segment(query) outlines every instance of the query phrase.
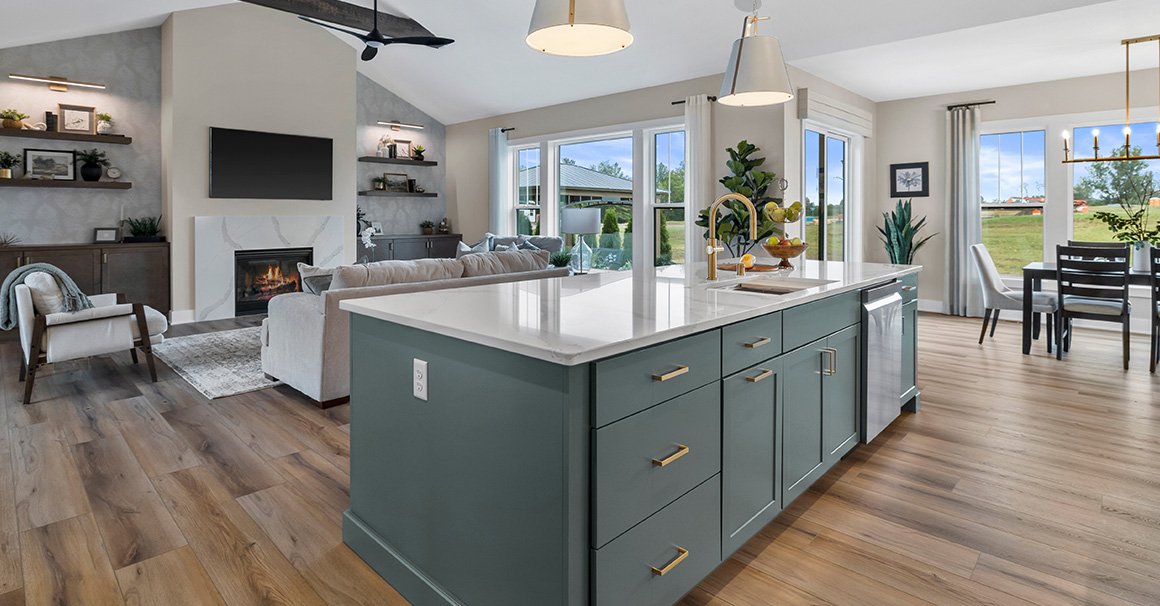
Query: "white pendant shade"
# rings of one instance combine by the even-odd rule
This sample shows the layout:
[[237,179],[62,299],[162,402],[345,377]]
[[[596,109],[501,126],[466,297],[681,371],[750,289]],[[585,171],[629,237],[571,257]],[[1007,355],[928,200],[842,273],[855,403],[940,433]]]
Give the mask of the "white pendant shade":
[[579,57],[603,55],[619,51],[631,45],[633,41],[623,0],[537,0],[526,41],[529,46],[547,54]]
[[794,95],[778,39],[772,37],[751,35],[735,40],[719,97],[717,102],[725,105],[745,107],[779,104],[793,99]]

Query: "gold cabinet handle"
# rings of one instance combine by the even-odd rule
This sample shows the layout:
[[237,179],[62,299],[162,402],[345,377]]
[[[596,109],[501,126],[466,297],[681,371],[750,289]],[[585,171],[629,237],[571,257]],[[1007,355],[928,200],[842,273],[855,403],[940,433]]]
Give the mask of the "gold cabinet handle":
[[746,377],[746,381],[750,383],[756,383],[761,381],[773,375],[773,370],[762,369],[762,373],[755,377]]
[[746,343],[743,347],[754,349],[771,343],[771,339],[767,337],[763,337],[758,340],[751,343]]
[[820,352],[826,356],[825,365],[822,371],[822,376],[833,376],[836,372],[836,364],[835,359],[832,354],[836,351],[830,348],[822,348]]
[[917,290],[917,287],[913,286],[905,286],[900,290],[908,292],[912,292]]
[[677,547],[678,552],[678,556],[662,568],[651,567],[653,573],[658,576],[662,576],[669,572],[673,569],[685,559],[687,558],[689,551],[681,547]]
[[666,466],[687,454],[690,452],[690,447],[683,445],[678,445],[678,449],[676,453],[662,460],[654,459],[652,461],[654,466],[662,467]]
[[654,381],[664,382],[686,373],[690,370],[690,366],[678,366],[677,370],[661,375],[651,375]]

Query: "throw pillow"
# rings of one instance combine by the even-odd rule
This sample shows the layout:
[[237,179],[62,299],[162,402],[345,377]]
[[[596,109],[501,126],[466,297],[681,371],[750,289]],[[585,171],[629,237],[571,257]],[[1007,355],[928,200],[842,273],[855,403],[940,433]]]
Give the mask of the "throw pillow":
[[533,244],[529,241],[525,239],[521,239],[518,243],[516,248],[520,250],[530,250],[534,251],[537,250],[541,250],[539,247]]
[[518,250],[518,245],[514,242],[508,245],[497,245],[494,252],[504,252]]
[[34,272],[25,277],[24,284],[29,288],[35,311],[40,315],[47,315],[64,311],[64,296],[54,277],[46,272]]
[[489,250],[490,242],[490,238],[486,237],[475,244],[469,245],[462,242],[462,241],[458,243],[456,258],[461,258],[466,255],[486,252]]
[[328,289],[331,284],[334,268],[325,268],[314,266],[299,262],[297,267],[303,286],[303,292],[308,292],[316,295]]
[[522,236],[496,236],[489,234],[492,238],[491,251],[499,250],[499,247],[502,246],[509,250],[514,250],[513,246],[519,242]]
[[555,236],[521,236],[522,240],[535,246],[539,249],[551,252],[560,252],[563,248],[563,239]]

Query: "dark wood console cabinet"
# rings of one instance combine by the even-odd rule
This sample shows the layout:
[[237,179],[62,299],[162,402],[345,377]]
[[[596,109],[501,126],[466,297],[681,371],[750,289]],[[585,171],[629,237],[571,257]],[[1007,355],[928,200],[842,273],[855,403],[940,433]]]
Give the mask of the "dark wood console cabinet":
[[[373,236],[372,240],[376,245],[373,251],[373,261],[398,260],[410,260],[426,258],[455,258],[458,245],[462,238],[462,234],[434,234],[436,235]],[[371,258],[371,253],[364,247],[361,239],[358,239],[356,259]]]
[[89,294],[122,293],[129,302],[145,304],[168,315],[171,310],[170,287],[170,245],[166,243],[128,244],[32,245],[0,248],[0,270],[5,275],[18,267],[32,263],[47,263],[62,269],[74,280],[82,292]]

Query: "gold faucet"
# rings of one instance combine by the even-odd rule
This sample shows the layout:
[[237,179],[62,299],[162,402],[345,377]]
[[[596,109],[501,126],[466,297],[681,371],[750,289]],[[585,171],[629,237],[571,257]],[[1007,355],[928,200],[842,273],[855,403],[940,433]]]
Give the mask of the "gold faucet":
[[[757,211],[751,200],[742,194],[730,193],[722,196],[713,203],[709,210],[709,242],[707,246],[709,264],[708,273],[708,280],[717,280],[717,255],[725,250],[718,242],[716,236],[716,217],[718,208],[727,200],[734,200],[742,202],[747,208],[749,212],[751,239],[756,240],[758,232],[758,222]],[[738,259],[736,274],[743,277],[745,273],[744,264]]]

